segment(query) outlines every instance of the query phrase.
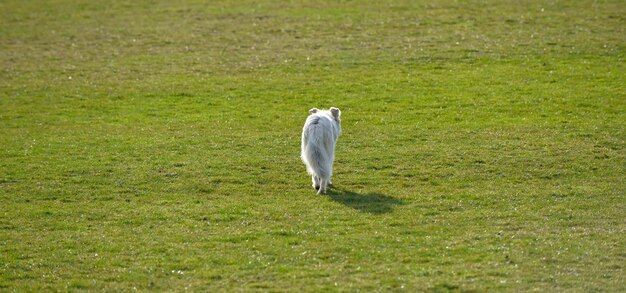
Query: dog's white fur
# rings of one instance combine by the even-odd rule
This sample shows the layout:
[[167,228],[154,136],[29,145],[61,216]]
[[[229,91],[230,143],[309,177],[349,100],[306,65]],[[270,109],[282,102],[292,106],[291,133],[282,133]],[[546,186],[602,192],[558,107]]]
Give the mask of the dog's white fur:
[[340,120],[341,112],[338,108],[332,107],[328,110],[320,110],[316,108],[309,110],[309,115],[304,125],[302,134],[301,157],[306,166],[307,171],[312,177],[313,188],[318,190],[317,194],[326,193],[327,186],[331,183],[332,170],[334,158],[335,146],[338,138],[341,133],[341,127]]

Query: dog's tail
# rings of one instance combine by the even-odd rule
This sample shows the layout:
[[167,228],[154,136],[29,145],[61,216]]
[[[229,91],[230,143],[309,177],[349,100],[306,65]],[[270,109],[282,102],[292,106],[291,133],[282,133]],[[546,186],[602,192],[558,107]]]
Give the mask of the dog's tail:
[[310,174],[319,178],[327,180],[331,177],[332,167],[332,159],[327,149],[329,142],[325,135],[323,127],[318,123],[319,117],[313,117],[313,120],[305,126],[305,130],[303,131],[302,142],[302,153],[301,151],[302,160],[307,164],[307,170]]

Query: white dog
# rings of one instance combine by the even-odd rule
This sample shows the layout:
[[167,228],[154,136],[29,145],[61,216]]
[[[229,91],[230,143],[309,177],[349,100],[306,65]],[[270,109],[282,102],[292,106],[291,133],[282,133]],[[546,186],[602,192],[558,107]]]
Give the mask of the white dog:
[[326,187],[331,184],[332,169],[336,142],[341,132],[340,116],[342,112],[337,108],[331,106],[330,110],[319,110],[316,108],[309,110],[310,114],[307,119],[304,125],[302,134],[301,157],[306,166],[307,171],[312,177],[313,188],[318,190],[317,194],[326,193]]

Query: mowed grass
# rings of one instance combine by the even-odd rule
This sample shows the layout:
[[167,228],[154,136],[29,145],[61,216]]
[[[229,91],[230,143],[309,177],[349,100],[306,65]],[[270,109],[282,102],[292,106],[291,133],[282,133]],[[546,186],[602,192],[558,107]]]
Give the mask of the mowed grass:
[[[626,106],[624,56],[626,7],[623,1],[259,1],[8,1],[0,2],[0,291],[151,290],[176,291],[390,291],[625,291],[626,236]],[[341,108],[343,133],[337,145],[334,185],[328,195],[316,196],[299,158],[301,128],[310,108]]]

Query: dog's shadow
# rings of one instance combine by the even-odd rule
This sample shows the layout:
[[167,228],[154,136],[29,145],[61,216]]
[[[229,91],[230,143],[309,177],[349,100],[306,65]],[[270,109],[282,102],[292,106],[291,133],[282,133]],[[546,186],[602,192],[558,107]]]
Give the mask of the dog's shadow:
[[403,200],[397,199],[387,195],[379,193],[371,193],[363,194],[336,188],[331,188],[327,194],[332,200],[354,209],[372,214],[383,214],[392,212],[395,206],[405,204]]

